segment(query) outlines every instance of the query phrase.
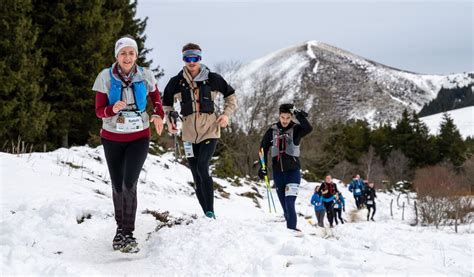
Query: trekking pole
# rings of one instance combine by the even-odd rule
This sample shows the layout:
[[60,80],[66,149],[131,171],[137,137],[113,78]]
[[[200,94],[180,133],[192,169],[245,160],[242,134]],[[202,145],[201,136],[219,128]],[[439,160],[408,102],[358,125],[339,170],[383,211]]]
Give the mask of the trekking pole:
[[[174,140],[174,150],[175,162],[178,162],[179,149],[179,145],[178,138],[177,134],[173,134]],[[176,126],[177,126],[177,122],[180,117],[177,111],[170,111],[169,114],[169,118],[171,122],[172,123]]]
[[[276,209],[275,204],[273,199],[273,195],[271,191],[271,187],[269,181],[268,174],[269,173],[265,174],[264,178],[266,185],[267,191],[267,195],[269,207],[269,211],[271,214],[271,210],[270,199],[272,203],[274,211],[276,214]],[[259,157],[262,170],[266,170],[266,167],[264,159],[264,152],[262,147],[259,152]]]

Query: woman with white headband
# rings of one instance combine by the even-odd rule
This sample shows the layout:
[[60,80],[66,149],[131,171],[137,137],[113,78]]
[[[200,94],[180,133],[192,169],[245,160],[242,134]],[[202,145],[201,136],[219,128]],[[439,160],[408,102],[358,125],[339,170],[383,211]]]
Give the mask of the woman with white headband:
[[[92,89],[96,92],[96,116],[102,119],[102,127],[100,134],[113,187],[113,202],[117,227],[115,236],[113,240],[113,249],[131,253],[139,251],[138,245],[133,235],[135,223],[137,204],[137,182],[148,152],[151,133],[150,128],[150,123],[154,123],[157,134],[161,136],[164,115],[160,95],[153,72],[136,64],[138,53],[137,42],[131,37],[127,36],[119,39],[115,45],[115,55],[116,61],[112,66],[101,71],[97,77]],[[153,113],[150,119],[146,111],[147,97],[151,99],[153,106]]]

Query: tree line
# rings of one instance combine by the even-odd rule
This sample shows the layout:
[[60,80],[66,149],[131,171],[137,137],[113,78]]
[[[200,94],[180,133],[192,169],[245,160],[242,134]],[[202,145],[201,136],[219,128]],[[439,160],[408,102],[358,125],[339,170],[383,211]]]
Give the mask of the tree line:
[[[424,105],[419,114],[422,117],[451,110],[458,109],[474,105],[474,98],[473,85],[468,85],[470,86],[450,88],[452,89],[443,88],[439,91],[437,97]],[[474,76],[474,74],[470,74],[469,76]]]
[[[449,114],[444,114],[438,135],[430,135],[427,125],[419,119],[418,114],[405,110],[397,122],[380,124],[372,127],[366,120],[352,120],[345,122],[317,123],[317,116],[313,115],[314,131],[302,140],[302,152],[301,160],[306,179],[315,181],[323,179],[326,174],[331,174],[335,177],[348,182],[357,171],[365,178],[375,182],[380,185],[384,183],[388,186],[393,186],[400,180],[412,181],[417,170],[436,165],[448,165],[453,172],[461,173],[469,171],[465,166],[472,164],[474,149],[474,139],[469,137],[464,140]],[[223,132],[223,136],[217,150],[219,157],[216,161],[215,172],[219,177],[246,176],[254,176],[257,169],[254,165],[258,151],[259,143],[266,128],[254,128],[244,132],[234,123],[227,132]],[[275,112],[273,121],[277,122],[277,117]],[[260,109],[265,110],[265,106]]]

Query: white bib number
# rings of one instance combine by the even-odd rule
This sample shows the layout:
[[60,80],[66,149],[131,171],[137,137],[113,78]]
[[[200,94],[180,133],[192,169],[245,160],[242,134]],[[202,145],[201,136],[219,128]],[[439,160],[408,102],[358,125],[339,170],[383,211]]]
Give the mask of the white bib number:
[[367,205],[373,205],[374,204],[373,200],[367,200]]
[[294,183],[290,183],[286,185],[285,192],[285,196],[297,196],[298,194],[299,184]]
[[116,130],[122,132],[139,131],[143,130],[144,126],[142,117],[138,114],[135,112],[130,112],[124,111],[119,113],[116,124]]
[[194,156],[192,144],[191,142],[183,142],[184,148],[184,150],[186,158],[193,158]]
[[359,189],[355,189],[355,193],[360,193],[362,191]]

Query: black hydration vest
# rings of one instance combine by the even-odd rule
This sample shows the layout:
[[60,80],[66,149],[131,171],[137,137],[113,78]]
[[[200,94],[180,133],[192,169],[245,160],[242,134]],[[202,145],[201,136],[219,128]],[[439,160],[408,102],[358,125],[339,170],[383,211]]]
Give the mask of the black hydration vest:
[[[212,89],[211,80],[211,72],[209,75],[209,79],[204,81],[199,81],[195,82],[199,90],[199,100],[198,101],[200,105],[200,113],[206,113],[211,114],[215,111],[211,93]],[[193,92],[186,80],[182,78],[179,83],[182,89],[181,92],[181,96],[182,100],[180,104],[181,106],[181,114],[184,116],[192,115],[190,114],[197,112],[193,110],[193,104],[196,100],[193,100],[192,95]]]

